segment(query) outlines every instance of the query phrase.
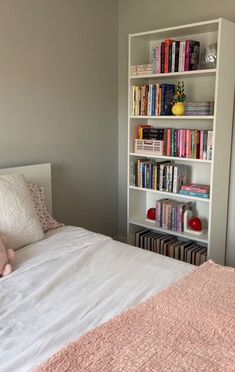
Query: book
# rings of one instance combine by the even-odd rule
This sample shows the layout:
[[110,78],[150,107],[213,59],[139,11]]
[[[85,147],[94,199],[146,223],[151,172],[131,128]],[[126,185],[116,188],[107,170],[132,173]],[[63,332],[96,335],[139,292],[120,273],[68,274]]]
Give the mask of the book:
[[207,160],[212,160],[212,156],[213,142],[213,131],[208,131],[207,144]]
[[135,244],[138,248],[140,245],[140,239],[141,235],[147,232],[148,231],[150,230],[147,229],[142,229],[135,233]]
[[179,70],[179,51],[180,41],[176,41],[175,44],[175,63],[174,70],[171,71],[178,72]]
[[190,43],[189,60],[189,71],[196,70],[199,68],[199,64],[200,48],[200,42],[198,41],[191,40]]
[[166,39],[164,43],[165,48],[164,51],[164,73],[167,73],[171,71],[171,57],[172,46],[173,40],[169,39]]
[[185,41],[180,41],[179,50],[179,63],[178,70],[179,72],[183,72],[185,69]]
[[161,73],[164,73],[165,59],[165,42],[161,42]]
[[172,101],[175,94],[175,84],[161,84],[162,94],[162,100],[161,111],[161,115],[172,115],[172,110],[171,112],[172,106]]
[[161,48],[162,47],[158,46],[156,48],[156,72],[157,74],[161,73]]
[[195,257],[196,255],[195,259],[195,263],[198,267],[201,263],[201,258],[202,254],[204,256],[206,254],[207,250],[205,247],[201,247],[201,249],[197,251]]
[[190,196],[202,198],[207,199],[209,198],[209,194],[200,193],[196,192],[194,192],[183,190],[181,189],[179,192],[180,194]]
[[137,138],[140,139],[144,139],[144,128],[151,128],[151,126],[146,124],[140,124],[137,129]]
[[157,66],[157,48],[155,47],[153,47],[152,52],[152,73],[155,74],[156,74]]
[[184,190],[194,192],[208,194],[210,190],[210,186],[209,185],[201,184],[191,183],[189,184],[185,184],[181,186],[181,189]]

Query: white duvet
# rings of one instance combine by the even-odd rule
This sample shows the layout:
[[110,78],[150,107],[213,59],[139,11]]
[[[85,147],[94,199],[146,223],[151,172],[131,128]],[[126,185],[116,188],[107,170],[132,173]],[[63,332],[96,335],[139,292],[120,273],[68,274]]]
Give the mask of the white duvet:
[[194,266],[115,241],[108,237],[90,232],[81,228],[71,227],[63,227],[48,234],[46,239],[18,250],[16,256],[15,271],[7,277],[0,279],[0,371],[27,371],[44,361],[50,356],[71,341],[76,339],[85,332],[118,314],[133,305],[147,298],[194,269]]

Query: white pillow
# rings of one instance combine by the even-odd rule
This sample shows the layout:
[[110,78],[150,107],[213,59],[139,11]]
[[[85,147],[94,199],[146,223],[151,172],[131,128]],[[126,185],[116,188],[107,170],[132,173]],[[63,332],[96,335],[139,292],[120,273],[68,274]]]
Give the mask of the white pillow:
[[0,175],[0,234],[6,235],[8,240],[8,247],[11,248],[16,249],[44,238],[44,234],[38,217],[34,205],[32,198],[25,179],[22,175],[16,174],[10,175]]

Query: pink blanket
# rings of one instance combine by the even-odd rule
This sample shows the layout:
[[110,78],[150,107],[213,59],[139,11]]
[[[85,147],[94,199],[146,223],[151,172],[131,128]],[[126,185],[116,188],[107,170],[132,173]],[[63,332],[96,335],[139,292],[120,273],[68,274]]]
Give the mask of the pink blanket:
[[54,355],[45,363],[40,366],[36,371],[102,372],[119,371],[157,371],[161,372],[168,371],[213,371],[230,372],[235,371],[235,269],[217,265],[210,261],[201,266],[193,272],[163,291],[106,323],[89,332]]

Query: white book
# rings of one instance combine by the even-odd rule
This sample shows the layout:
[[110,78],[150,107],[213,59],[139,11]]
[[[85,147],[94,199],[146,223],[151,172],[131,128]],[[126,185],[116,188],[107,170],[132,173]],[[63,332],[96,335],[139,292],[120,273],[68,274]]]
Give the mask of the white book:
[[184,71],[185,63],[185,41],[180,41],[179,54],[179,67],[178,71],[180,72]]
[[212,160],[213,143],[213,131],[208,131],[207,144],[207,160]]
[[131,91],[131,100],[130,104],[131,102],[130,107],[130,115],[133,116],[135,115],[135,101],[136,97],[135,99],[136,95],[136,86],[132,86]]

